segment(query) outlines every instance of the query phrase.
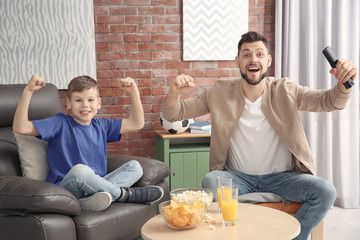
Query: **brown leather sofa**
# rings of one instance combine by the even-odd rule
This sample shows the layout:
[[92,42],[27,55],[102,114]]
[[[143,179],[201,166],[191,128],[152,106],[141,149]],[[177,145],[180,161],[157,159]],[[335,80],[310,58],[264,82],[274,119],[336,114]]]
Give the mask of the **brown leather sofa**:
[[[151,205],[127,203],[112,203],[109,208],[101,212],[81,211],[79,203],[75,197],[65,189],[43,181],[22,177],[22,170],[19,158],[17,143],[12,130],[12,122],[16,107],[25,86],[24,84],[0,85],[0,239],[12,240],[21,239],[71,240],[76,239],[90,240],[123,239],[136,239],[140,237],[140,229],[145,222],[158,213],[158,203],[169,199],[169,187],[165,179],[170,173],[169,166],[157,160],[123,155],[108,155],[108,172],[132,159],[138,160],[143,167],[144,175],[134,186],[157,185],[163,188],[165,193],[161,200]],[[48,117],[62,111],[57,88],[51,84],[47,84],[44,88],[34,93],[30,104],[29,113],[30,120]]]

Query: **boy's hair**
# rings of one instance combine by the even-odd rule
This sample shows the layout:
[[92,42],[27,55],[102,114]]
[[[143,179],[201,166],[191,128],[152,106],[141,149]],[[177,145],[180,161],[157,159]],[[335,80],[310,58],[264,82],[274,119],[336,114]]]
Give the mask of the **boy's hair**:
[[238,43],[238,51],[237,56],[239,56],[240,51],[242,44],[246,42],[247,43],[251,43],[259,41],[262,41],[264,44],[269,54],[269,45],[268,41],[264,36],[259,34],[258,32],[251,31],[242,35],[240,40]]
[[71,96],[73,92],[81,92],[89,89],[94,88],[97,90],[98,96],[99,98],[99,88],[96,81],[92,78],[88,76],[84,75],[83,76],[79,76],[72,79],[68,85],[68,98],[71,99]]

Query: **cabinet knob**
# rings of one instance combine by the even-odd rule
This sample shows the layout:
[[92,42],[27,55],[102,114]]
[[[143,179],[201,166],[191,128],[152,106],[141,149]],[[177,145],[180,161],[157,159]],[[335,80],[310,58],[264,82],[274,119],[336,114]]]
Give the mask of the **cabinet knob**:
[[174,171],[172,175],[175,176],[176,175]]

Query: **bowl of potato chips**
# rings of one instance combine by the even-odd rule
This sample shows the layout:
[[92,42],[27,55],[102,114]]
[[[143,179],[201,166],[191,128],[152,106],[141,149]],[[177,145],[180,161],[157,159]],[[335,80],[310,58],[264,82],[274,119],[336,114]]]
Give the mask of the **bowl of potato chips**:
[[169,227],[175,229],[189,229],[194,228],[202,222],[205,215],[206,209],[206,203],[202,201],[191,201],[193,202],[187,201],[185,202],[181,201],[172,200],[163,202],[159,205],[159,209],[160,213],[163,217],[164,220]]
[[202,201],[206,203],[208,207],[213,201],[214,196],[214,192],[210,189],[204,188],[198,188],[194,187],[192,188],[183,188],[174,190],[170,192],[170,194],[171,200],[182,201],[190,201],[188,202],[197,201]]

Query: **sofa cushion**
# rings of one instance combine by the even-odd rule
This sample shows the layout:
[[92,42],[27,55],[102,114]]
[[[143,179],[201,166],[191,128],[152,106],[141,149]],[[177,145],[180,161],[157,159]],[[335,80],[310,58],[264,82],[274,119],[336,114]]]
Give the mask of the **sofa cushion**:
[[[62,107],[58,93],[58,90],[56,86],[50,83],[46,83],[44,87],[37,91],[33,93],[29,107],[29,120],[41,119],[56,115],[57,113],[62,112]],[[0,105],[0,111],[1,115],[0,122],[0,127],[8,127],[12,126],[13,120],[17,105],[23,93],[23,91],[27,84],[0,84],[0,94],[1,98]]]
[[12,128],[8,127],[4,128],[0,128],[0,176],[5,175],[13,175],[22,176],[21,168],[19,158],[18,151],[18,147],[16,143],[16,140],[12,131]]
[[76,235],[75,225],[71,217],[65,215],[46,213],[42,214],[27,214],[26,216],[22,215],[13,215],[5,217],[0,217],[0,239],[5,240],[26,240],[24,239],[33,240],[74,240],[78,239]]
[[19,158],[20,158],[22,172],[24,177],[40,180],[45,180],[47,176],[49,170],[49,166],[47,160],[46,150],[48,145],[48,143],[33,136],[28,136],[20,134],[14,133],[17,141],[18,147]]
[[14,213],[12,212],[21,213],[58,213],[70,216],[78,215],[81,211],[79,203],[75,196],[65,189],[54,184],[48,183],[43,181],[32,179],[16,176],[0,176],[0,212],[7,213]]
[[143,169],[143,176],[132,186],[136,187],[140,187],[149,185],[153,185],[161,181],[169,176],[170,171],[170,167],[166,164],[158,160],[152,159],[136,156],[136,157],[128,155],[122,154],[110,154],[107,159],[108,163],[108,173],[113,171],[122,165],[131,160],[135,160],[139,162]]
[[105,210],[100,212],[90,211],[82,211],[81,214],[73,218],[76,228],[78,239],[94,240],[105,239],[136,239],[140,236],[141,228],[148,220],[156,215],[156,208],[151,205],[131,203],[122,203],[114,202]]

